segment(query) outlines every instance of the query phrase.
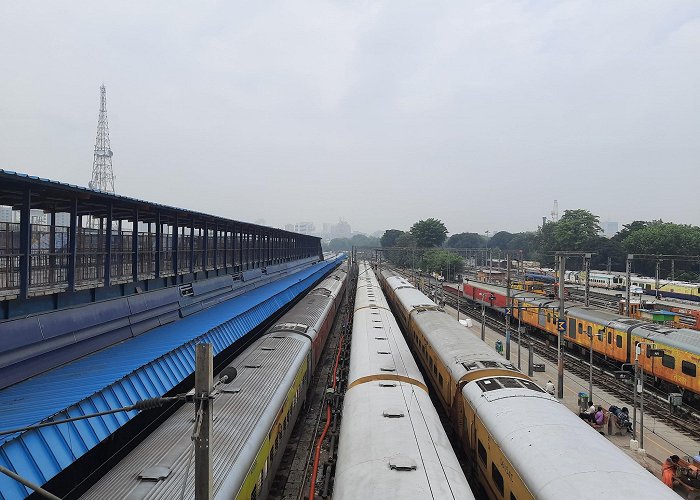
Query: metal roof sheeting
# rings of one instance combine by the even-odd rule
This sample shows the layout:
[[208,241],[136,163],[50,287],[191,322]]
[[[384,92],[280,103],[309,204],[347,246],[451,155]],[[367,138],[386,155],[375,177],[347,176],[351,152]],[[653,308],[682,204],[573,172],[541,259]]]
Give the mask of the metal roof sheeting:
[[[30,425],[55,417],[59,419],[131,405],[138,400],[161,396],[194,371],[194,345],[200,342],[212,342],[214,355],[227,348],[305,290],[338,262],[334,260],[322,262],[182,320],[129,340],[8,388],[0,393],[0,428],[8,429]],[[136,412],[109,415],[25,432],[19,435],[1,436],[0,463],[35,483],[45,483],[132,418]],[[0,474],[0,496],[3,500],[25,498],[31,491],[8,477]]]

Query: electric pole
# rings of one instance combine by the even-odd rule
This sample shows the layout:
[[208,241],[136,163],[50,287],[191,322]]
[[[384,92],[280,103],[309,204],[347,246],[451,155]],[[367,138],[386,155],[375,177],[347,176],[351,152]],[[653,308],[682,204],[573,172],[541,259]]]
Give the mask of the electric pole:
[[[565,326],[564,329],[559,329],[558,336],[558,376],[557,391],[559,400],[564,398],[564,370],[563,347],[563,337]],[[564,284],[564,278],[566,263],[566,255],[559,255],[559,310],[558,321],[566,321],[565,315],[564,294],[565,289]]]
[[212,496],[213,475],[212,470],[212,453],[213,401],[210,397],[214,387],[213,382],[213,364],[212,343],[196,344],[195,389],[194,401],[195,405],[195,421],[197,425],[195,433],[195,500],[210,500]]
[[510,361],[510,316],[512,311],[511,296],[511,257],[509,252],[506,252],[507,265],[506,290],[506,333],[505,337],[506,343],[506,359]]

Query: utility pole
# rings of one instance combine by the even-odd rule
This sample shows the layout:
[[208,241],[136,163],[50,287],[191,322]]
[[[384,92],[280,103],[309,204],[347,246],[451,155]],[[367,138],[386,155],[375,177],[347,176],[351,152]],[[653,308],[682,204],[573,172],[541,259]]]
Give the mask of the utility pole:
[[660,267],[661,261],[657,259],[656,263],[655,280],[655,297],[658,301],[659,296],[660,274]]
[[106,89],[103,84],[100,88],[100,106],[96,139],[94,150],[94,154],[92,178],[89,184],[89,188],[96,191],[110,193],[114,194],[114,176],[112,166],[112,158],[113,154],[110,143],[106,104]]
[[[564,398],[564,370],[563,347],[563,331],[558,331],[558,376],[557,391],[559,400]],[[566,321],[565,315],[564,294],[564,277],[566,266],[566,255],[559,255],[559,315],[558,317],[559,321]]]
[[673,259],[671,259],[671,276],[670,274],[671,281],[674,281],[675,279],[675,260]]
[[194,401],[195,405],[195,419],[196,425],[195,436],[195,500],[210,500],[212,496],[213,477],[212,472],[212,452],[211,448],[213,417],[213,401],[210,397],[214,387],[213,382],[213,366],[212,343],[196,344],[195,389]]
[[631,309],[630,305],[631,295],[631,264],[635,254],[628,254],[626,261],[626,291],[625,314],[627,317],[631,317]]
[[488,282],[491,283],[492,281],[492,264],[493,256],[492,251],[490,248],[488,252],[489,256],[489,271]]
[[507,265],[506,290],[506,331],[505,335],[506,345],[506,359],[510,361],[510,316],[512,311],[511,296],[511,260],[510,253],[506,252]]
[[584,254],[584,266],[586,275],[585,284],[585,306],[589,308],[590,302],[590,266],[591,254]]
[[459,279],[460,284],[459,282],[457,289],[458,292],[457,297],[457,319],[459,323],[460,317],[460,300],[462,292],[463,286],[463,279],[461,276]]

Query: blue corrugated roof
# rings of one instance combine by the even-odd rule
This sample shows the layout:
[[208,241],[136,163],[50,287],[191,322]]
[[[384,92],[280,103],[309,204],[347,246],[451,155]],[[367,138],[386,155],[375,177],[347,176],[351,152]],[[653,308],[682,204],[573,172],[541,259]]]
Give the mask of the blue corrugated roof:
[[[215,355],[227,348],[305,290],[336,262],[330,261],[314,265],[293,275],[269,284],[172,324],[164,326],[3,390],[0,394],[0,428],[7,429],[34,424],[54,416],[62,418],[131,405],[139,399],[161,396],[194,371],[194,345],[199,342],[212,342]],[[131,412],[111,415],[29,431],[18,435],[0,437],[5,441],[0,448],[0,463],[38,484],[43,484],[112,433],[137,413]],[[30,491],[8,477],[0,474],[0,499],[24,498]]]

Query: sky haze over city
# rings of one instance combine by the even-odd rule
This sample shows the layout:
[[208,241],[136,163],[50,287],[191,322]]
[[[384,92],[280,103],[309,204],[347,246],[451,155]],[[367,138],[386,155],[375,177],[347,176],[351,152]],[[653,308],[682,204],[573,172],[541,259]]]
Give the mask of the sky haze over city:
[[86,186],[90,180],[101,84],[106,85],[116,193],[246,221],[260,220],[277,227],[300,221],[337,223],[340,217],[367,234],[389,228],[408,229],[413,222],[433,216],[444,221],[450,233],[535,230],[557,198],[560,210],[584,208],[609,221],[660,220],[698,225],[698,183],[700,176],[700,1],[529,1],[420,2],[405,1],[141,2],[78,1],[55,3],[7,0],[0,4],[0,168]]

